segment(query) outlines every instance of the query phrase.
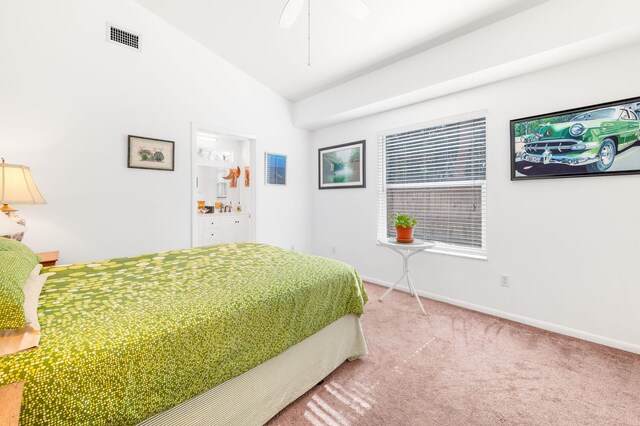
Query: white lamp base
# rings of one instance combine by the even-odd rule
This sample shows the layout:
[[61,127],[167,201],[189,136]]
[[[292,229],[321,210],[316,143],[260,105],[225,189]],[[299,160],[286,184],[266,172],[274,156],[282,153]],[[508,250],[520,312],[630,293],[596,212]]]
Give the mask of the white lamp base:
[[[12,220],[18,224],[26,227],[26,221],[21,217],[15,213],[18,210],[13,209],[6,205],[0,210],[3,212]],[[25,232],[19,232],[21,233],[14,234],[6,237],[19,241],[22,241]]]

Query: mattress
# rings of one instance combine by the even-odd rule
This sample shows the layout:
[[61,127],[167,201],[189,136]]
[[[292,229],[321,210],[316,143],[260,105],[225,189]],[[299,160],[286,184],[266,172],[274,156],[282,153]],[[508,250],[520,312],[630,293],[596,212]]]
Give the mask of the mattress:
[[49,268],[45,271],[56,273],[48,280],[40,300],[39,318],[42,329],[41,346],[34,350],[0,358],[0,385],[25,381],[21,425],[133,425],[203,393],[266,362],[346,315],[363,313],[367,297],[356,270],[344,263],[259,244],[244,243],[183,250]]

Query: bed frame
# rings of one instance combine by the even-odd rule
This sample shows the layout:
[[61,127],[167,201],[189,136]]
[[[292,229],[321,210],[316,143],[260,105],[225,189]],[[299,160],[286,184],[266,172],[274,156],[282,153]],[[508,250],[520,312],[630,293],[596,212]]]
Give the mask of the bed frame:
[[346,360],[352,361],[368,352],[358,316],[351,314],[343,317],[272,359],[204,393],[140,423],[139,426],[166,426],[179,424],[183,426],[191,426],[207,424],[217,424],[247,426],[264,424],[284,408],[313,387]]

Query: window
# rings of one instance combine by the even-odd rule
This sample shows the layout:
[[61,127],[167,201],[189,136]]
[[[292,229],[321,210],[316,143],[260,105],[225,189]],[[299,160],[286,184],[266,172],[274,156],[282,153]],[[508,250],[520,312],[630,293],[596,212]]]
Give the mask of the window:
[[623,109],[621,112],[620,119],[623,120],[630,120],[631,118],[628,111]]
[[436,241],[435,251],[486,259],[486,117],[475,114],[463,118],[459,117],[442,122],[429,124],[408,130],[382,135],[379,140],[379,215],[378,234],[380,238],[395,237],[395,230],[390,218],[393,213],[398,212],[412,215],[419,221],[414,231],[415,238]]
[[605,108],[600,110],[590,111],[573,117],[570,121],[585,121],[603,119],[616,119],[616,108]]

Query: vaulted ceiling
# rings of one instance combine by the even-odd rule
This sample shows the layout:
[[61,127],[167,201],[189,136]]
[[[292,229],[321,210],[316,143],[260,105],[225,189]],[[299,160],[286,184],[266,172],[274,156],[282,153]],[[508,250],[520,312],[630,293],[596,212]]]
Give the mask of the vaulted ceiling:
[[301,18],[288,30],[278,29],[278,22],[286,0],[135,0],[139,3],[216,53],[226,60],[291,101],[297,101],[421,51],[547,1],[541,0],[365,0],[372,11],[367,18],[360,21],[343,12],[332,0],[311,0],[311,67],[307,63],[307,8],[306,3]]

